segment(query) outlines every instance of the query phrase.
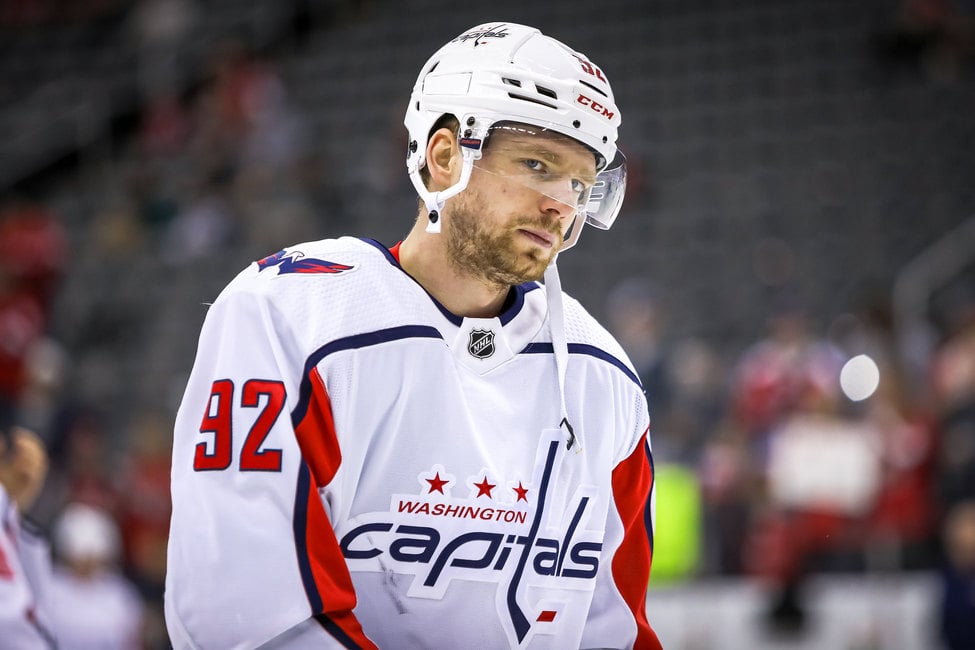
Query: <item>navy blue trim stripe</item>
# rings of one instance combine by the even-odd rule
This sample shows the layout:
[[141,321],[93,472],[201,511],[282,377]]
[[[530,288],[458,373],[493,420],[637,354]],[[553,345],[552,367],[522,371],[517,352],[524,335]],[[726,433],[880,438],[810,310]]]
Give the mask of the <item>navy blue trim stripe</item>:
[[526,293],[532,289],[531,284],[524,284],[511,287],[515,293],[515,297],[511,305],[498,317],[503,327],[506,325],[518,315],[524,306],[525,298]]
[[[355,335],[336,340],[322,346],[308,357],[304,367],[299,390],[299,401],[291,415],[293,426],[296,430],[304,418],[311,400],[312,388],[310,372],[325,356],[342,350],[356,349],[409,338],[421,338],[442,339],[438,330],[428,326],[407,325]],[[308,499],[311,488],[311,478],[309,466],[302,460],[298,472],[293,520],[293,532],[299,569],[304,589],[312,612],[318,614],[323,608],[323,603],[314,580],[307,549],[307,519]],[[348,648],[360,647],[326,616],[316,616],[316,620],[334,637]]]
[[[639,386],[642,391],[643,388],[639,378],[624,362],[600,348],[588,344],[574,343],[569,343],[567,347],[570,354],[580,354],[590,356],[607,362],[619,369],[632,381]],[[549,342],[535,342],[531,343],[522,350],[522,354],[554,354],[553,344]]]
[[433,303],[444,316],[453,324],[459,326],[462,324],[463,318],[457,316],[452,313],[430,294],[424,287],[405,271],[387,247],[383,244],[373,239],[363,238],[362,241],[375,247],[383,253],[389,263],[401,271],[417,284],[420,288],[424,290]]
[[652,498],[655,482],[655,474],[654,461],[649,442],[645,440],[643,444],[650,468],[651,474],[651,482],[650,491],[648,494],[644,512],[644,520],[649,542],[651,553],[653,553],[654,545],[654,537],[652,513]]
[[443,340],[440,333],[435,327],[418,325],[406,325],[350,336],[329,342],[311,354],[306,361],[301,380],[298,403],[292,412],[292,419],[293,427],[297,428],[305,416],[311,397],[312,387],[309,377],[310,372],[322,359],[331,354],[350,349],[358,349],[409,338],[429,338]]
[[352,639],[333,621],[325,614],[322,613],[314,616],[314,620],[318,622],[325,631],[346,648],[350,650],[361,650],[361,646]]
[[549,482],[552,476],[554,463],[557,453],[558,441],[550,441],[545,464],[538,490],[536,511],[532,520],[528,535],[523,538],[519,538],[519,543],[523,543],[523,549],[508,587],[506,596],[507,606],[519,642],[523,641],[530,630],[531,624],[517,602],[517,591],[528,561],[529,551],[533,546],[538,534],[546,505]]
[[400,266],[388,248],[380,242],[371,238],[360,238],[363,242],[373,246],[383,253],[389,262],[396,267],[400,267]]
[[294,540],[301,578],[312,612],[320,612],[323,608],[322,600],[315,583],[308,556],[307,541],[307,518],[308,498],[311,484],[310,471],[306,463],[302,460],[299,470],[297,481],[293,524]]

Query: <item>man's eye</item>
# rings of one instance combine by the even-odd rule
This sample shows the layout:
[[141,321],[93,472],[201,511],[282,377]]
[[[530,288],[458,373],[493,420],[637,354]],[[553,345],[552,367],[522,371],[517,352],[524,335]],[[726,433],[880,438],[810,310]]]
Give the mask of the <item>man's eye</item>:
[[577,179],[572,179],[571,184],[573,191],[579,194],[580,198],[586,198],[593,186],[593,183]]
[[544,171],[545,168],[544,165],[541,161],[533,159],[523,159],[523,164],[531,170],[534,171]]

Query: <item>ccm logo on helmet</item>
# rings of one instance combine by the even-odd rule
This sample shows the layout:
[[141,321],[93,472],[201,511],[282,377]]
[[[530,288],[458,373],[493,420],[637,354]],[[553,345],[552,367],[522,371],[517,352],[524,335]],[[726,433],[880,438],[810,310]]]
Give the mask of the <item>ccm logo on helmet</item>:
[[596,101],[582,94],[579,94],[576,101],[583,106],[587,106],[597,113],[611,120],[615,115],[615,113]]

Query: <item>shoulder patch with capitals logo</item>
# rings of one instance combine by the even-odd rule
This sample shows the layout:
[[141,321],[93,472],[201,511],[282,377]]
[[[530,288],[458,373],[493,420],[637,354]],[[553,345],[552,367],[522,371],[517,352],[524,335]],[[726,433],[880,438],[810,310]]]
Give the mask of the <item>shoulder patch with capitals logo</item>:
[[351,271],[355,269],[355,265],[348,265],[311,257],[305,257],[302,252],[282,250],[274,254],[257,261],[259,270],[263,271],[269,268],[276,267],[279,275],[296,273],[301,274],[337,274]]

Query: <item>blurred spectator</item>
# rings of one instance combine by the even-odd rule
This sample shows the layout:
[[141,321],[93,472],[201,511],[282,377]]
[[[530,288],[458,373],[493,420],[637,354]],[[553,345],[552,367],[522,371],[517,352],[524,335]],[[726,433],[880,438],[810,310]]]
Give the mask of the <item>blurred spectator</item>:
[[245,134],[253,122],[258,112],[271,103],[283,92],[281,81],[271,64],[260,59],[245,42],[230,37],[216,44],[211,53],[212,90],[215,97],[215,109],[220,125],[229,136]]
[[876,551],[883,547],[882,555],[904,568],[934,565],[934,538],[937,513],[934,490],[936,445],[936,422],[931,411],[929,382],[922,376],[914,377],[911,353],[901,347],[897,337],[890,292],[872,282],[864,282],[856,293],[854,313],[843,314],[835,319],[830,330],[833,339],[850,356],[865,355],[877,365],[879,381],[874,393],[857,407],[861,416],[878,431],[881,448],[881,480],[878,493],[868,522],[866,535]]
[[38,433],[46,442],[50,442],[62,405],[63,397],[62,390],[69,360],[67,352],[59,342],[49,337],[44,337],[31,346],[25,360],[25,379],[17,407],[17,419],[20,424]]
[[934,565],[934,544],[938,512],[935,489],[936,432],[930,415],[904,393],[904,381],[893,366],[882,365],[880,382],[876,392],[863,404],[863,418],[879,433],[881,482],[867,524],[867,542],[892,557],[893,566],[874,567],[885,570],[928,568]]
[[153,98],[172,95],[178,92],[185,81],[182,77],[188,67],[185,58],[188,43],[199,17],[199,12],[194,0],[139,0],[131,10],[129,18],[131,36],[137,51],[139,82],[144,99],[151,102]]
[[67,649],[97,648],[104,650],[135,650],[141,648],[143,604],[137,592],[119,570],[120,542],[117,525],[105,510],[82,504],[70,503],[59,517],[54,529],[54,547],[57,560],[51,585],[54,631],[60,647]]
[[[665,321],[657,293],[648,280],[636,276],[623,280],[614,287],[607,298],[606,307],[609,328],[616,337],[632,362],[647,394],[653,426],[658,435],[669,435],[666,426],[672,391],[670,381],[667,344],[664,340]],[[655,442],[663,442],[659,437],[655,437]]]
[[750,435],[761,445],[769,433],[783,418],[791,413],[808,387],[809,372],[824,344],[812,335],[806,312],[792,297],[786,297],[768,320],[766,335],[743,352],[732,372],[730,406],[734,422]]
[[142,153],[150,158],[161,157],[174,157],[183,151],[188,141],[192,128],[191,117],[180,96],[176,91],[160,91],[148,99],[143,106],[138,136],[138,142]]
[[885,364],[877,391],[857,405],[841,391],[839,378],[847,357],[840,350],[821,343],[805,359],[805,369],[788,411],[770,431],[767,461],[766,499],[754,503],[754,519],[746,545],[746,565],[751,572],[765,579],[774,587],[768,620],[778,629],[800,630],[805,622],[803,586],[810,571],[853,570],[892,570],[930,566],[934,516],[931,473],[933,450],[932,430],[923,413],[916,410],[901,395],[902,382],[893,368]]
[[975,647],[975,499],[956,503],[948,512],[944,526],[945,565],[942,573],[943,587],[941,606],[941,636],[949,650],[970,650]]
[[120,485],[125,486],[119,502],[119,520],[125,552],[126,570],[147,604],[145,615],[146,628],[145,637],[150,647],[166,647],[165,627],[161,605],[165,578],[167,544],[171,511],[170,492],[171,445],[171,423],[161,416],[151,412],[144,412],[137,417],[127,439],[131,444],[119,475]]
[[294,184],[296,192],[306,198],[315,216],[321,222],[316,224],[319,238],[324,233],[334,234],[354,232],[358,225],[356,218],[347,207],[346,192],[339,188],[336,170],[330,166],[324,154],[320,151],[310,151],[299,159],[289,177]]
[[275,164],[288,157],[295,146],[291,119],[293,115],[287,107],[283,83],[273,65],[259,58],[240,40],[228,38],[216,43],[209,55],[209,76],[196,99],[193,121],[194,129],[190,144],[190,153],[200,168],[201,173],[215,173],[233,176],[246,149],[252,158],[258,150],[273,156]]
[[199,186],[195,191],[195,195],[181,212],[177,214],[167,228],[161,246],[161,258],[170,265],[176,266],[209,256],[222,249],[230,242],[238,228],[238,218],[228,198],[229,179],[221,174],[199,182]]
[[[297,241],[311,241],[321,236],[322,224],[318,218],[317,210],[319,206],[312,205],[308,197],[289,175],[280,173],[264,165],[251,165],[241,169],[233,188],[233,204],[239,212],[241,224],[242,238],[256,255],[268,250],[278,250]],[[268,228],[267,224],[274,224],[274,228]]]
[[27,359],[33,346],[41,340],[46,326],[44,311],[36,296],[17,285],[0,260],[0,410],[11,412],[15,409],[20,400],[27,379]]
[[870,421],[851,415],[846,408],[839,384],[840,371],[844,358],[838,349],[820,343],[813,353],[806,352],[793,378],[788,411],[782,412],[770,430],[766,468],[766,498],[758,506],[745,551],[748,569],[768,582],[773,588],[768,621],[777,631],[800,632],[805,626],[805,608],[802,587],[810,569],[858,568],[847,564],[849,556],[859,557],[865,547],[860,524],[872,509],[881,481],[881,435]]
[[931,363],[931,379],[934,389],[935,406],[941,435],[939,459],[940,487],[941,497],[946,507],[957,501],[975,498],[975,302],[965,301],[956,305],[947,323],[948,331],[942,342],[935,351]]
[[[185,186],[194,182],[199,183],[196,176],[196,170],[188,170],[185,177],[176,175],[169,171],[147,152],[147,156],[129,161],[125,174],[125,185],[121,192],[114,193],[108,202],[107,209],[118,212],[117,217],[128,217],[133,211],[138,224],[133,224],[139,229],[147,229],[152,237],[164,232],[180,209],[181,203],[189,199],[186,195]],[[192,181],[187,182],[186,176]]]
[[48,459],[42,442],[37,436],[24,429],[11,430],[5,427],[0,438],[0,640],[5,648],[53,648],[49,592],[51,571],[49,549],[45,540],[21,517],[30,510],[43,484],[48,467]]
[[748,436],[740,429],[726,422],[713,430],[710,438],[703,446],[698,467],[701,485],[705,532],[703,541],[704,547],[705,572],[717,575],[736,575],[743,572],[744,549],[757,489],[759,472],[751,455]]
[[68,243],[66,233],[52,210],[40,202],[14,199],[6,203],[0,210],[0,259],[4,272],[8,274],[18,289],[25,290],[36,298],[39,305],[46,310],[58,287],[58,283],[67,264]]
[[843,517],[861,517],[869,513],[880,485],[882,444],[880,431],[867,419],[850,415],[846,411],[839,383],[840,370],[844,359],[838,350],[824,349],[809,369],[805,386],[801,391],[792,412],[784,417],[772,431],[767,468],[770,498],[775,507],[788,511],[827,511]]
[[260,165],[285,172],[291,170],[305,150],[307,141],[304,123],[300,115],[290,104],[284,84],[273,69],[261,66],[245,97],[243,113],[245,132],[245,137],[241,144],[241,164],[249,166]]
[[12,199],[0,206],[0,409],[9,415],[16,411],[32,377],[30,360],[39,358],[33,351],[42,345],[48,326],[48,313],[66,262],[67,243],[65,234],[53,213],[42,204],[21,199]]
[[682,461],[693,465],[699,463],[707,441],[713,438],[714,434],[726,416],[727,382],[727,371],[713,346],[704,340],[697,338],[687,338],[670,342],[668,356],[669,403],[666,412],[665,428],[681,440],[680,451]]
[[51,462],[51,472],[35,510],[40,522],[50,523],[68,502],[83,503],[112,513],[116,512],[119,491],[111,470],[117,460],[109,440],[102,415],[92,408],[65,408],[60,415],[60,421],[50,444]]
[[954,312],[947,324],[948,330],[944,340],[935,352],[932,361],[932,381],[938,408],[941,412],[948,413],[975,402],[975,301],[968,301],[955,307]]
[[938,456],[939,490],[942,503],[946,508],[955,502],[975,497],[975,402],[945,414],[940,423],[940,448]]
[[87,261],[100,270],[106,268],[116,271],[122,268],[128,268],[138,256],[144,253],[146,244],[148,223],[144,224],[139,214],[135,199],[120,192],[116,192],[105,198],[87,228],[83,255],[90,256]]

